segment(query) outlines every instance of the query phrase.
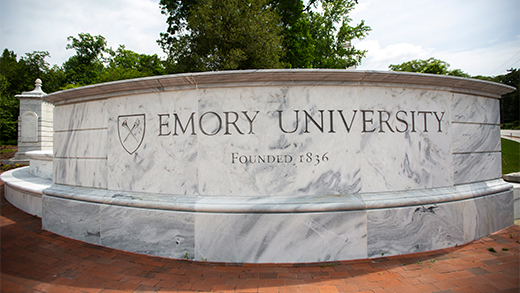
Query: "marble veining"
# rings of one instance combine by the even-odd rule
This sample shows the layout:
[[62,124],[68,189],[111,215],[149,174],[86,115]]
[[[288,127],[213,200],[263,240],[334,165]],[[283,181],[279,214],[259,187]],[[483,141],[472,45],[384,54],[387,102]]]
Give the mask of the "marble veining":
[[490,153],[478,153],[458,154],[454,154],[454,184],[461,184],[482,181],[501,178],[502,174],[501,156],[501,152],[494,152]]
[[458,202],[446,204],[439,204],[367,211],[367,221],[368,241],[367,245],[368,257],[377,257],[394,255],[432,250],[455,246],[455,245],[464,243],[462,207]]
[[87,102],[62,105],[54,108],[54,131],[66,131],[77,130],[94,129],[107,128],[107,113],[105,104],[106,100],[96,100]]
[[463,94],[453,94],[452,99],[452,116],[453,122],[467,122],[474,123],[493,124],[497,125],[500,124],[500,114],[499,99],[492,99],[479,96]]
[[216,214],[204,214],[198,215],[195,222],[196,254],[195,259],[202,259],[210,261],[246,262],[254,263],[263,262],[273,263],[278,262],[290,262],[329,261],[337,259],[360,258],[366,257],[366,219],[364,211],[344,213],[326,213],[296,214],[289,217],[284,214],[236,214],[232,215]]
[[98,129],[94,130],[71,131],[63,132],[55,132],[54,135],[54,158],[88,158],[107,159],[107,148],[106,144],[107,140],[107,133],[106,129]]
[[107,161],[102,159],[62,159],[56,158],[53,162],[54,166],[53,179],[55,184],[74,185],[72,186],[92,187],[106,189],[107,187]]
[[467,124],[453,123],[453,153],[463,153],[486,152],[496,152],[501,150],[500,129],[500,125],[476,124]]
[[[68,237],[119,249],[159,256],[230,262],[306,262],[378,257],[450,247],[487,235],[512,223],[512,187],[501,179],[499,97],[514,88],[494,83],[463,78],[406,73],[336,70],[254,70],[173,75],[94,85],[52,94],[44,98],[56,103],[53,184],[41,189],[41,210],[43,228]],[[2,179],[9,178],[6,198],[28,200],[17,187],[25,185],[22,173],[8,172]]]
[[44,195],[42,199],[42,228],[51,232],[71,238],[82,241],[95,244],[101,244],[100,239],[100,204],[77,201],[70,200],[52,197]]
[[194,259],[194,215],[190,213],[151,210],[147,209],[131,208],[120,207],[111,205],[103,205],[100,212],[101,244],[118,249],[140,253],[166,257],[183,258],[187,255],[189,259]]

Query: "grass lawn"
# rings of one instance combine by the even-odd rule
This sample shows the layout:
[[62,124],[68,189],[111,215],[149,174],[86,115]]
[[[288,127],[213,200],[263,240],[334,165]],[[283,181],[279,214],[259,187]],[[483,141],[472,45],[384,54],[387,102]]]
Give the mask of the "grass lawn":
[[502,148],[502,170],[503,174],[507,174],[511,173],[520,172],[520,143],[510,140],[502,138],[501,140]]

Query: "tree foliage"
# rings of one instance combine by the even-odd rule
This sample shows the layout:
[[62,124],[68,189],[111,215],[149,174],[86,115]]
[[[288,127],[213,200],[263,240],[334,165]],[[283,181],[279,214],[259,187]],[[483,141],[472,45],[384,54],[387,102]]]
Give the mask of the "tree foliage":
[[311,1],[305,6],[303,0],[263,0],[251,1],[229,0],[161,0],[162,13],[167,15],[168,28],[161,36],[158,42],[168,56],[168,72],[183,72],[213,70],[291,67],[296,68],[345,68],[358,65],[367,52],[346,46],[351,40],[364,38],[371,29],[362,22],[353,27],[348,24],[352,21],[348,15],[357,2],[353,0],[333,0]]
[[127,50],[124,45],[120,45],[116,51],[108,50],[110,57],[107,61],[107,66],[102,72],[99,78],[99,82],[106,82],[118,80],[144,77],[164,74],[165,70],[161,60],[156,54],[152,55],[140,54],[130,50]]
[[519,96],[520,72],[518,69],[509,69],[507,74],[493,77],[483,76],[471,76],[460,69],[449,70],[450,65],[446,62],[434,58],[430,58],[426,60],[413,60],[395,65],[390,65],[389,68],[394,71],[402,71],[424,73],[437,74],[472,78],[496,82],[516,87],[516,90],[510,93],[503,95],[500,101],[501,117],[501,122],[503,126],[510,127],[520,127],[520,100]]
[[108,53],[107,43],[103,36],[93,36],[87,33],[80,33],[78,38],[71,36],[67,38],[71,43],[66,46],[67,49],[72,49],[76,51],[76,54],[72,56],[62,65],[65,72],[66,80],[66,88],[81,86],[96,83],[100,76],[104,68],[103,59],[103,53]]
[[517,89],[510,93],[503,95],[500,100],[501,106],[501,123],[509,128],[511,127],[520,128],[520,97],[519,93],[520,79],[520,70],[518,69],[510,68],[507,74],[494,77],[494,81],[498,82],[515,87]]
[[101,36],[92,36],[87,33],[80,33],[77,38],[72,36],[68,38],[69,42],[66,49],[73,49],[76,53],[60,66],[55,65],[51,67],[46,60],[51,55],[45,51],[35,51],[20,58],[12,51],[5,49],[0,57],[0,142],[12,141],[17,139],[17,126],[19,111],[19,100],[14,95],[34,89],[34,83],[37,77],[43,81],[43,91],[48,93],[79,86],[130,78],[133,78],[164,74],[165,70],[163,62],[156,54],[152,55],[140,54],[127,49],[122,45],[115,51],[107,47],[105,38]]
[[246,1],[236,0],[200,0],[196,5],[192,6],[185,20],[185,25],[171,23],[172,30],[182,28],[185,32],[178,32],[174,35],[169,35],[160,42],[164,49],[168,52],[169,60],[174,66],[173,72],[226,70],[231,69],[264,68],[281,68],[280,57],[282,52],[279,22],[279,15],[267,7],[267,0]]
[[462,71],[461,69],[449,70],[450,65],[447,62],[436,59],[432,57],[426,60],[421,60],[417,59],[409,61],[399,64],[395,65],[393,64],[388,67],[393,71],[403,71],[410,72],[425,73],[447,75],[465,77],[470,77],[470,75]]

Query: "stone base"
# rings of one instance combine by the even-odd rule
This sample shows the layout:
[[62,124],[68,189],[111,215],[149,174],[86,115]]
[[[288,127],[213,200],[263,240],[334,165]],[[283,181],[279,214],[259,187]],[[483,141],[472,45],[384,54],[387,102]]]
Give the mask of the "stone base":
[[5,182],[5,197],[12,204],[28,213],[42,217],[43,229],[74,239],[117,249],[156,256],[220,262],[258,263],[313,262],[373,258],[440,249],[460,245],[507,227],[513,223],[513,191],[510,184],[497,180],[430,190],[342,196],[330,198],[290,197],[261,198],[197,197],[120,192],[58,185],[51,185],[51,181],[30,175],[28,166],[3,173],[0,178]]
[[35,176],[30,173],[30,167],[23,167],[1,173],[0,178],[5,184],[4,196],[11,204],[27,213],[40,217],[42,216],[42,194],[44,189],[50,187],[52,184],[52,180],[45,179]]
[[43,228],[66,237],[113,248],[156,256],[220,262],[254,263],[314,262],[371,258],[433,250],[456,246],[482,237],[513,224],[513,193],[510,185],[500,179],[486,182],[429,190],[343,196],[332,198],[248,198],[190,197],[117,192],[55,185],[43,192]]

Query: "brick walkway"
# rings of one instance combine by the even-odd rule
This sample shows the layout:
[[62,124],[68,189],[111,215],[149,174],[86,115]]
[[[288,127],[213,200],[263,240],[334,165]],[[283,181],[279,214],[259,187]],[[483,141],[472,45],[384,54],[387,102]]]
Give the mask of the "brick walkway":
[[[273,264],[263,265],[208,263],[196,263],[188,261],[145,256],[97,246],[76,241],[41,230],[41,220],[16,209],[1,196],[1,292],[199,292],[412,292],[520,292],[519,226],[513,225],[490,236],[459,247],[410,255],[367,260],[306,264]],[[3,187],[0,182],[0,189],[3,193]]]

